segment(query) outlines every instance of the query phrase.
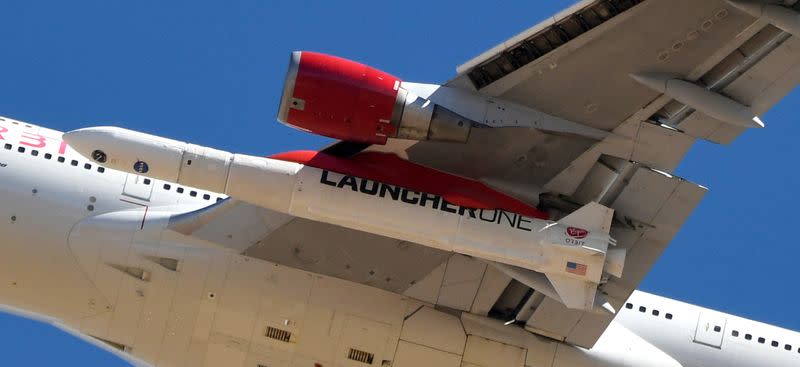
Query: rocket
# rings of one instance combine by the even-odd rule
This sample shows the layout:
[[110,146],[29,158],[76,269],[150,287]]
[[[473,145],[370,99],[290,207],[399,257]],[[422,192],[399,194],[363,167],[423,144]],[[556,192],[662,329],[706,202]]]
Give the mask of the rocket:
[[351,158],[336,157],[317,152],[294,152],[267,158],[232,153],[115,127],[92,127],[64,133],[64,139],[75,150],[106,167],[228,195],[236,199],[282,213],[412,242],[425,246],[475,257],[500,265],[546,276],[557,296],[568,308],[593,311],[598,301],[597,287],[608,276],[622,276],[625,250],[608,249],[616,244],[609,234],[614,211],[596,203],[590,203],[558,221],[549,220],[546,213],[473,180],[448,174],[415,164],[385,153],[365,152]]

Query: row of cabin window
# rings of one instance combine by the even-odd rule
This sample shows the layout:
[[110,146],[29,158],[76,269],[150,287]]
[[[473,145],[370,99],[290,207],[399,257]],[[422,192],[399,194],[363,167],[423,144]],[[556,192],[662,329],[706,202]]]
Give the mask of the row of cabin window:
[[[787,351],[792,351],[793,349],[792,345],[788,344],[784,344],[784,349]],[[766,340],[764,337],[760,337],[758,338],[757,339],[758,343],[763,344],[765,344]],[[732,330],[731,335],[734,337],[739,337],[740,333],[736,330]],[[745,334],[744,339],[749,341],[753,339],[753,336],[750,334]],[[773,347],[777,347],[781,344],[777,341],[773,340],[770,345]],[[800,347],[796,350],[800,353]]]
[[[639,312],[645,313],[647,312],[647,308],[643,306],[638,307]],[[653,309],[651,313],[654,316],[658,316],[660,315],[660,311],[655,309]],[[673,315],[670,313],[666,313],[665,316],[666,319],[671,320],[673,319]],[[633,309],[633,304],[629,303],[626,303],[625,307],[628,309]]]
[[[787,351],[792,351],[793,349],[792,345],[786,343],[783,348]],[[714,332],[722,332],[722,327],[716,324],[713,328]],[[733,330],[731,334],[733,337],[737,337],[741,334],[737,330]],[[756,340],[761,344],[765,344],[766,340],[764,337],[760,337]],[[745,334],[744,337],[745,340],[752,340],[752,334]],[[777,347],[781,344],[777,341],[771,341],[771,346]],[[643,313],[647,311],[646,307],[640,305],[639,311]],[[655,309],[651,311],[653,316],[659,316],[659,311]],[[672,314],[668,313],[664,316],[668,319],[672,319],[673,318]],[[633,309],[633,305],[630,303],[626,303],[626,308]],[[800,348],[797,349],[798,353],[800,353]]]
[[[25,123],[21,123],[17,121],[13,120],[10,120],[10,122],[14,125],[22,125],[27,128],[30,129],[34,128],[33,127],[32,125]],[[2,118],[0,118],[0,121],[7,121],[6,119]]]
[[[173,185],[166,183],[162,186],[165,191],[170,191]],[[193,197],[197,197],[198,193],[197,191],[192,190],[189,192],[189,196]],[[209,194],[203,194],[202,198],[205,200],[209,200],[211,199],[211,195]],[[176,190],[177,193],[184,193],[185,189],[182,187],[177,187]],[[217,202],[222,200],[222,198],[217,196],[216,200]],[[149,179],[145,179],[145,184],[149,184]]]
[[[37,157],[41,153],[35,149],[31,149],[30,152],[31,156]],[[67,159],[63,156],[58,156],[56,160],[60,163],[65,163]],[[46,153],[42,156],[47,160],[51,160],[54,156],[50,153]],[[22,146],[17,147],[17,152],[22,153],[26,153],[26,148]],[[105,173],[105,168],[97,165],[97,172],[101,173]],[[88,170],[92,170],[92,165],[89,163],[85,163],[83,167]],[[4,149],[8,150],[12,150],[13,146],[7,143],[4,145]],[[70,165],[74,166],[78,166],[79,162],[76,160],[71,160]]]
[[[40,152],[38,150],[32,149],[30,153],[33,157],[39,156]],[[26,153],[26,148],[20,145],[16,150],[20,153]],[[54,156],[50,153],[46,153],[42,156],[49,161]],[[61,163],[67,162],[64,156],[58,156],[57,161]],[[13,150],[13,145],[6,143],[3,147],[7,150]],[[101,173],[105,173],[105,168],[101,166],[97,166],[97,172]],[[193,190],[188,193],[192,197],[196,197],[199,193]],[[90,163],[85,163],[83,167],[89,171],[92,167]],[[144,185],[150,185],[152,181],[148,178],[144,178]],[[205,194],[201,197],[205,200],[210,200],[211,196],[209,194]],[[164,184],[163,188],[168,191],[172,188],[170,184]],[[76,160],[71,160],[70,163],[73,166],[78,166],[79,162]],[[179,193],[183,193],[185,188],[179,187],[175,190]],[[220,201],[223,199],[217,196],[216,201]]]

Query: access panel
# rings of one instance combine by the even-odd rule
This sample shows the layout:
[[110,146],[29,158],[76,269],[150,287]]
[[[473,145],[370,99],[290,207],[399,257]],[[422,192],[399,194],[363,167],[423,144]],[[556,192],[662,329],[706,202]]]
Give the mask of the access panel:
[[127,174],[125,185],[123,191],[124,195],[145,201],[149,201],[151,196],[153,184],[151,179],[141,176],[133,174]]
[[694,338],[694,342],[718,348],[721,348],[723,338],[726,324],[726,319],[721,315],[705,313],[700,313]]

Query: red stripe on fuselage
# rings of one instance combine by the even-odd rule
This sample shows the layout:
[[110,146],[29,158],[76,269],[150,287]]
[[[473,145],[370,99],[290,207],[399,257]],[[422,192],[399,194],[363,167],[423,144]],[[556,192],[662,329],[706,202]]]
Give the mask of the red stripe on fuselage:
[[297,163],[343,174],[369,179],[418,191],[442,196],[448,202],[465,207],[479,209],[500,209],[530,217],[542,219],[549,219],[547,214],[519,200],[495,190],[480,182],[446,173],[402,159],[391,153],[371,152],[363,152],[349,158],[342,158],[315,151],[293,151],[270,156],[270,158]]

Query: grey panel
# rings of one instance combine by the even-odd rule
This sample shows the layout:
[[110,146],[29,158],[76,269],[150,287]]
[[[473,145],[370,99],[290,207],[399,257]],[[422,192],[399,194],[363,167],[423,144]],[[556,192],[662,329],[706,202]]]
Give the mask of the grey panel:
[[257,243],[263,238],[273,231],[291,220],[291,216],[229,198],[225,200],[194,211],[173,216],[169,222],[169,228],[179,233],[197,238],[241,252]]
[[171,217],[169,227],[174,231],[242,252],[246,255],[313,272],[373,286],[394,292],[401,293],[413,284],[420,280],[448,258],[452,254],[419,245],[336,226],[293,217],[232,199],[228,199],[198,210]]
[[445,144],[433,142],[419,142],[410,146],[400,141],[394,140],[384,147],[373,147],[372,150],[399,150],[412,161],[444,171],[476,179],[490,178],[494,180],[520,184],[542,186],[552,177],[564,169],[576,158],[596,142],[586,138],[548,134],[536,130],[509,128],[505,129],[475,129],[471,134],[469,142],[465,144]]
[[447,259],[450,253],[407,242],[304,219],[296,218],[271,233],[258,243],[245,251],[246,255],[313,272],[356,282],[400,293],[418,281]]
[[546,297],[541,304],[536,309],[533,314],[526,322],[526,328],[533,331],[558,340],[564,340],[580,319],[584,313],[579,311],[567,309],[563,304]]

